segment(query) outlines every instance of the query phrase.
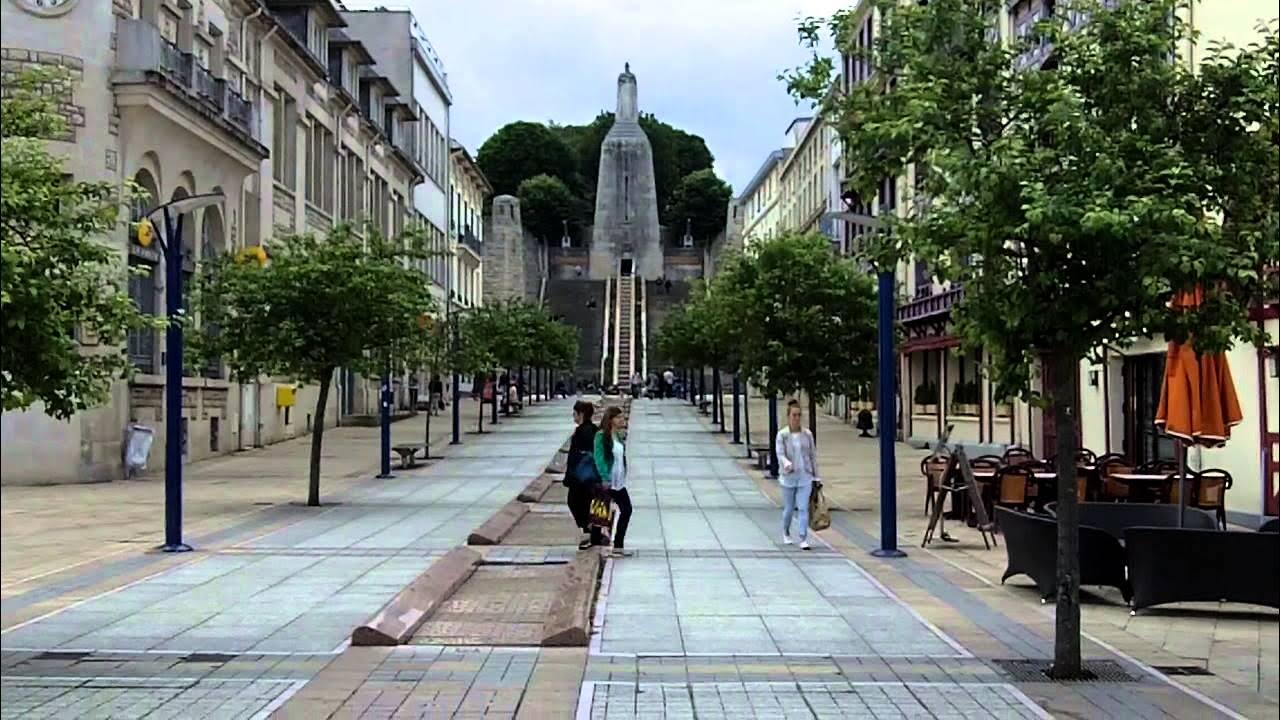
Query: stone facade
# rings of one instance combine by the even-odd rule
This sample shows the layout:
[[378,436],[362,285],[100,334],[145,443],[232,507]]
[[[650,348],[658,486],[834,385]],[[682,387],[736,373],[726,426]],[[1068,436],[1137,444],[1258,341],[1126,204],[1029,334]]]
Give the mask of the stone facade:
[[[411,121],[394,111],[399,96],[412,91],[375,78],[376,88],[361,88],[369,53],[337,31],[343,21],[327,2],[268,9],[256,0],[115,0],[111,3],[81,1],[57,15],[26,13],[18,3],[0,2],[4,81],[30,67],[55,67],[70,71],[73,82],[60,107],[73,132],[50,143],[51,149],[65,156],[67,171],[80,180],[137,183],[150,198],[133,209],[136,218],[162,203],[188,195],[221,190],[224,202],[195,211],[182,224],[186,271],[195,273],[204,259],[247,246],[270,243],[273,233],[308,230],[324,233],[338,220],[375,222],[383,233],[394,234],[415,220],[410,199],[424,175],[411,150]],[[38,408],[0,414],[0,451],[4,484],[111,481],[123,475],[122,449],[128,426],[138,423],[156,431],[148,468],[162,468],[165,444],[163,336],[145,331],[131,334],[128,350],[136,372],[131,381],[115,383],[109,403],[77,414],[68,423],[50,419]],[[318,387],[297,388],[286,378],[258,378],[256,382],[239,384],[218,364],[190,372],[183,382],[183,455],[193,460],[285,440],[311,431]],[[130,284],[130,295],[147,313],[166,313],[159,251],[130,242],[123,227],[116,238],[121,261],[143,271]],[[376,396],[369,383],[343,372],[326,411],[329,424],[372,407]],[[335,62],[349,72],[330,77]]]
[[526,298],[528,294],[525,267],[526,244],[520,214],[520,204],[518,198],[508,195],[500,195],[493,199],[483,252],[484,296],[486,302]]

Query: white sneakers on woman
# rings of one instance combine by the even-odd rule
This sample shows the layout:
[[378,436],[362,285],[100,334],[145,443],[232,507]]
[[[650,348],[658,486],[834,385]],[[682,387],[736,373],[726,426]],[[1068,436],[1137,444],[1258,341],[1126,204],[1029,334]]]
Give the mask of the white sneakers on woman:
[[807,551],[811,549],[811,545],[807,540],[803,540],[800,544],[800,549]]
[[790,545],[794,544],[794,542],[789,535],[785,534],[782,537],[782,542],[786,545]]

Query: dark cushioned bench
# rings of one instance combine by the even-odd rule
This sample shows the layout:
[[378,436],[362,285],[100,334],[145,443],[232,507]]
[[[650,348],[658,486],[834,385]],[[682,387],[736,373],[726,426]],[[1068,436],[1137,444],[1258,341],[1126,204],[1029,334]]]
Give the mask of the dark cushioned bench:
[[1280,564],[1280,534],[1267,532],[1227,531],[1177,528],[1131,527],[1125,531],[1125,547],[1133,593],[1132,610],[1173,602],[1204,601],[1208,602],[1231,601],[1280,608],[1280,575],[1275,571]]
[[[1057,524],[1054,519],[1021,512],[1002,507],[996,507],[997,523],[1004,538],[1008,561],[1001,583],[1014,575],[1025,574],[1034,581],[1044,602],[1056,594]],[[1129,602],[1132,592],[1125,571],[1125,550],[1117,539],[1102,529],[1081,524],[1079,530],[1080,584],[1115,587],[1120,590],[1125,600]]]
[[[1079,523],[1104,530],[1117,539],[1123,541],[1125,530],[1131,527],[1178,527],[1178,506],[1169,504],[1092,502],[1079,503]],[[1216,519],[1212,514],[1197,508],[1185,508],[1184,527],[1196,529],[1217,529]]]

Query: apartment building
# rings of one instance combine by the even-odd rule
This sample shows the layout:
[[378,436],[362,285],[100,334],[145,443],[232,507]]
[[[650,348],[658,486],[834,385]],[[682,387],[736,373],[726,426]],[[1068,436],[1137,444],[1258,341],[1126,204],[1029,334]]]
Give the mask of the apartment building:
[[[225,202],[192,212],[183,222],[184,275],[191,278],[207,257],[265,243],[280,232],[327,232],[336,222],[369,223],[383,234],[394,235],[415,219],[410,199],[426,174],[414,154],[414,118],[405,102],[413,87],[397,84],[380,71],[367,47],[343,33],[347,25],[340,5],[329,0],[66,0],[57,3],[20,0],[0,4],[6,74],[34,66],[57,66],[71,72],[76,82],[70,97],[61,99],[73,127],[70,136],[51,145],[68,158],[68,170],[80,179],[137,183],[148,196],[131,210],[136,219],[168,200],[214,191],[225,193]],[[107,481],[122,475],[122,446],[130,426],[142,425],[156,432],[149,467],[161,468],[164,457],[164,351],[160,332],[139,330],[128,337],[128,353],[137,373],[114,387],[110,402],[61,423],[45,416],[40,409],[0,415],[4,483]],[[263,378],[253,383],[233,383],[220,362],[188,373],[184,381],[182,457],[192,460],[276,442],[311,431],[316,388]],[[139,273],[129,280],[129,294],[147,314],[165,314],[161,258],[155,247],[143,247],[123,228],[116,239],[122,260]],[[340,402],[329,405],[330,424],[356,408],[354,395],[367,395],[359,380],[346,374],[337,380]]]
[[472,156],[457,140],[451,142],[450,209],[450,241],[456,249],[453,276],[457,279],[453,300],[461,309],[481,306],[483,297],[482,264],[484,249],[484,232],[483,211],[488,198],[493,195],[493,188]]
[[[938,436],[948,424],[956,426],[950,438],[975,443],[1023,445],[1044,456],[1053,454],[1058,434],[1050,416],[1021,402],[998,404],[979,368],[987,359],[980,353],[962,354],[951,323],[951,308],[963,298],[963,289],[937,282],[922,262],[906,261],[897,270],[899,301],[897,316],[907,335],[900,348],[899,384],[902,397],[904,436],[924,442]],[[1229,518],[1247,525],[1255,525],[1259,516],[1280,514],[1280,431],[1274,418],[1280,402],[1280,311],[1273,281],[1271,294],[1253,310],[1252,318],[1270,335],[1270,347],[1260,350],[1241,344],[1227,353],[1245,419],[1223,449],[1192,449],[1187,460],[1192,468],[1216,467],[1229,471],[1235,483],[1227,498]],[[1097,452],[1120,452],[1140,462],[1174,458],[1173,440],[1156,431],[1153,421],[1162,385],[1166,344],[1163,338],[1139,338],[1123,350],[1107,349],[1103,363],[1082,362],[1076,382],[1080,403],[1081,443]],[[1255,40],[1258,22],[1277,19],[1275,3],[1258,1],[1199,0],[1190,4],[1183,17],[1200,35],[1181,50],[1179,61],[1196,64],[1213,42],[1226,41],[1238,45]],[[859,217],[901,213],[917,201],[915,167],[898,177],[885,179],[876,198],[848,210]],[[1017,0],[1003,6],[995,29],[1005,41],[1024,37],[1038,21],[1060,10],[1052,0]],[[854,9],[856,44],[864,49],[874,43],[879,20],[871,2],[862,2]],[[844,58],[843,74],[846,87],[871,80],[874,72],[865,60],[852,54]],[[1014,59],[1017,68],[1038,68],[1052,61],[1052,47],[1042,42]],[[856,221],[845,221],[853,245],[870,229]],[[1263,270],[1277,278],[1275,267]],[[1040,378],[1039,387],[1053,380]]]
[[781,166],[790,152],[790,148],[782,148],[771,152],[734,202],[740,210],[742,226],[743,247],[749,248],[753,242],[775,235],[778,231],[781,215],[778,202],[781,188]]

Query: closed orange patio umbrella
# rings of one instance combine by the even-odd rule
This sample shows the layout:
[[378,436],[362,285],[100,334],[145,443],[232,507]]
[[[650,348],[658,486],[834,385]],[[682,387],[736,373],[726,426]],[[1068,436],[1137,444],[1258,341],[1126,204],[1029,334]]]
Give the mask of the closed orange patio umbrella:
[[[1167,434],[1175,438],[1179,465],[1179,526],[1182,525],[1182,509],[1186,503],[1185,480],[1185,449],[1191,444],[1207,447],[1220,447],[1229,439],[1231,428],[1242,420],[1242,414],[1226,356],[1222,353],[1198,354],[1189,341],[1184,343],[1169,342],[1165,371],[1155,424]],[[1194,307],[1203,301],[1202,289],[1177,293],[1170,306],[1176,310]]]

